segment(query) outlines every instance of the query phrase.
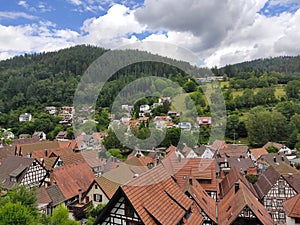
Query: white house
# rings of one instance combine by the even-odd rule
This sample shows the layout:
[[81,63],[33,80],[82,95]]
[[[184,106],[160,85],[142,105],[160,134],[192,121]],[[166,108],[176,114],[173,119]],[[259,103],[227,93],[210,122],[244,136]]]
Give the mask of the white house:
[[30,122],[32,119],[32,115],[29,113],[23,113],[25,114],[21,114],[19,117],[19,122]]

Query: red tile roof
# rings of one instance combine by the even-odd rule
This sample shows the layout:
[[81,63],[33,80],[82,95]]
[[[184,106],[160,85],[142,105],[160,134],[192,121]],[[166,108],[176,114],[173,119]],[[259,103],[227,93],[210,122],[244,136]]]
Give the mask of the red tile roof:
[[294,218],[300,218],[300,194],[299,194],[287,200],[283,203],[284,208],[287,216]]
[[223,145],[219,150],[218,155],[223,158],[235,157],[239,157],[241,156],[245,158],[249,156],[247,154],[248,150],[248,146],[244,145],[239,145],[229,144],[225,144],[227,145]]
[[247,187],[244,183],[239,181],[238,183],[239,187],[236,193],[234,185],[220,202],[219,207],[219,223],[217,224],[224,225],[229,225],[233,223],[245,207],[249,207],[250,209],[261,223],[265,225],[272,225],[273,223],[272,219],[269,213],[253,194]]
[[210,148],[212,152],[216,152],[218,150],[223,146],[227,144],[226,143],[224,140],[215,140],[210,146]]
[[176,178],[176,182],[179,186],[183,188],[186,181],[187,180],[191,177],[195,179],[204,179],[211,180],[211,183],[204,183],[200,185],[207,191],[217,191],[216,169],[215,166],[216,166],[215,161],[214,159],[196,158],[191,158],[189,159],[182,159],[182,161],[180,165],[180,168],[175,172],[174,177]]
[[220,183],[219,185],[220,189],[220,197],[222,198],[231,190],[235,183],[240,181],[251,191],[254,196],[258,197],[256,191],[253,186],[245,177],[241,175],[240,171],[236,168],[235,167],[230,169],[230,171]]
[[134,179],[122,187],[122,189],[136,211],[144,224],[149,225],[157,224],[156,223],[157,220],[160,224],[175,224],[179,223],[184,216],[186,211],[192,206],[193,202],[191,199],[184,194],[169,175],[162,165],[160,165]]
[[256,160],[262,155],[267,154],[268,154],[268,153],[265,148],[256,148],[254,149],[250,149],[250,151]]
[[101,158],[99,157],[99,153],[96,151],[93,150],[89,151],[84,151],[78,154],[81,154],[84,160],[88,163],[91,168],[98,167],[104,167],[105,164],[107,160],[105,158]]
[[66,199],[69,199],[74,197],[78,194],[78,190],[81,189],[83,193],[87,190],[94,179],[94,174],[89,166],[86,162],[82,162],[80,163],[76,163],[66,166],[59,167],[55,168],[52,175],[54,180],[52,182],[56,183],[59,188],[62,192]]

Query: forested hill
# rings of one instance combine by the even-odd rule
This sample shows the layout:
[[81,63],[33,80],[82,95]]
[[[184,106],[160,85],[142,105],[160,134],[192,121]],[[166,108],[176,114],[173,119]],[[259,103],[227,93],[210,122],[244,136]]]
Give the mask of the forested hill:
[[[8,113],[10,110],[14,110],[22,108],[26,111],[25,107],[42,107],[49,105],[60,106],[64,104],[72,104],[73,100],[73,96],[81,76],[92,62],[108,50],[102,48],[91,46],[81,45],[55,52],[35,54],[27,54],[3,61],[0,61],[0,112]],[[145,63],[141,66],[133,65],[126,68],[118,74],[126,75],[127,79],[132,80],[136,77],[142,75],[149,75],[166,76],[182,72],[167,65],[159,65],[150,62]],[[109,106],[109,102],[100,100],[100,102],[105,102],[103,106]],[[120,86],[118,83],[114,86]],[[203,71],[208,71],[208,69]]]
[[281,57],[277,57],[261,59],[253,60],[231,65],[226,65],[226,66],[219,69],[220,74],[227,74],[229,78],[230,77],[235,77],[242,72],[253,72],[259,74],[267,72],[267,73],[276,72],[274,73],[284,74],[289,77],[289,80],[296,78],[300,79],[300,56],[283,56]]

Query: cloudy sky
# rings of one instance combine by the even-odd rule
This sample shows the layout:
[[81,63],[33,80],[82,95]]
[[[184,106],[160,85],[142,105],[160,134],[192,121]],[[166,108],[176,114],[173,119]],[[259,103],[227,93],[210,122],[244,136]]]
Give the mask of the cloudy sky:
[[188,49],[196,54],[202,64],[210,67],[215,66],[220,66],[253,59],[284,55],[298,55],[300,51],[300,0],[161,0],[53,0],[49,1],[39,0],[0,0],[0,59],[5,59],[17,55],[26,53],[51,51],[79,44],[90,44],[108,48],[116,48],[123,45],[150,41],[165,42]]

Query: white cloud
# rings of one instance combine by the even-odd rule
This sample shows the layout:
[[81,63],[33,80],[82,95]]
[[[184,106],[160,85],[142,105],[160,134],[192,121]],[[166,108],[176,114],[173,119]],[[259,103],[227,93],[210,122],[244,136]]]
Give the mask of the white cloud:
[[23,18],[32,20],[37,19],[37,17],[23,12],[14,12],[0,11],[0,20],[1,18],[12,19]]
[[109,9],[105,15],[97,18],[91,18],[85,21],[81,29],[85,34],[80,40],[82,42],[101,45],[105,47],[111,48],[120,45],[132,42],[136,38],[132,36],[129,38],[126,36],[133,33],[140,33],[145,30],[145,26],[140,25],[136,20],[133,11],[123,5],[115,4]]

